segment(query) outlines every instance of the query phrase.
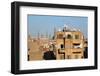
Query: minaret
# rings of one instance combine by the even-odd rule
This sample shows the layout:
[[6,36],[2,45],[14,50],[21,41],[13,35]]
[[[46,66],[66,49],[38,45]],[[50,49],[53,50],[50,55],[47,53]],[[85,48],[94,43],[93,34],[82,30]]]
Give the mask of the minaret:
[[51,34],[49,34],[49,39],[51,39]]
[[41,34],[41,38],[43,38],[43,34]]
[[37,38],[39,39],[40,37],[40,33],[38,32]]
[[56,28],[54,26],[54,40],[56,37]]
[[46,32],[46,38],[48,38],[48,32]]

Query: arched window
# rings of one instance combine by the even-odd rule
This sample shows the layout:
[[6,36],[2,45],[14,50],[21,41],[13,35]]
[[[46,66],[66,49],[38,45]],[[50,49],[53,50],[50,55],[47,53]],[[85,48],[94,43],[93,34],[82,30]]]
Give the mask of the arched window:
[[72,39],[72,37],[69,33],[67,36],[67,39]]

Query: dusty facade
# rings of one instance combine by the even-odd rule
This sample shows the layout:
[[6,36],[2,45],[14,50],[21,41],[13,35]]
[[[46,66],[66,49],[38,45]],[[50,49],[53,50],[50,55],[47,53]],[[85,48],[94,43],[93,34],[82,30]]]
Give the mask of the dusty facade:
[[[68,29],[67,27],[63,27],[63,29],[59,31],[55,31],[54,33],[54,37],[53,39],[49,39],[48,37],[41,38],[43,37],[31,38],[33,37],[28,37],[28,59],[29,61],[34,60],[43,60],[43,56],[46,51],[50,51],[51,50],[53,51],[55,56],[56,56],[56,59],[80,59],[85,58],[84,55],[84,51],[86,51],[85,49],[87,46],[87,41],[84,37],[83,33],[81,31],[77,30]],[[88,52],[85,52],[86,56],[87,55],[86,53]]]
[[55,37],[56,43],[56,55],[57,59],[79,59],[84,58],[84,38],[83,34],[79,31],[67,29],[65,26],[64,29],[61,31],[57,31],[56,34],[56,39]]

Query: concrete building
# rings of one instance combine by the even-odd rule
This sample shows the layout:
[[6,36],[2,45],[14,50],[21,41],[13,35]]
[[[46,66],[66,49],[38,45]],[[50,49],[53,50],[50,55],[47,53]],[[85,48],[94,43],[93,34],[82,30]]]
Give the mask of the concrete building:
[[56,45],[56,58],[59,59],[80,59],[84,58],[84,55],[85,47],[87,47],[87,43],[85,43],[84,35],[83,34],[80,30],[74,29],[69,28],[68,26],[64,26],[63,30],[60,30],[56,31],[55,35]]
[[43,56],[45,52],[50,50],[50,46],[52,42],[55,42],[53,40],[49,40],[49,38],[47,37],[42,37],[44,36],[34,38],[30,36],[28,38],[28,60],[27,58],[28,61],[37,60],[43,60]]
[[[86,38],[85,38],[83,34],[79,29],[71,28],[65,25],[63,28],[64,29],[58,29],[58,32],[55,28],[54,31],[54,37],[53,35],[52,39],[47,36],[49,35],[44,36],[40,36],[38,33],[38,37],[34,38],[33,39],[30,35],[28,38],[28,59],[29,61],[36,60],[44,60],[45,58],[44,59],[44,54],[48,54],[46,55],[45,56],[50,59],[50,57],[48,57],[50,53],[52,53],[56,56],[53,56],[56,58],[53,58],[58,60],[65,59],[80,59],[87,58],[88,56],[88,49],[87,51],[88,47],[87,46],[88,42]],[[52,52],[47,52],[50,51]],[[48,60],[47,58],[46,60]]]

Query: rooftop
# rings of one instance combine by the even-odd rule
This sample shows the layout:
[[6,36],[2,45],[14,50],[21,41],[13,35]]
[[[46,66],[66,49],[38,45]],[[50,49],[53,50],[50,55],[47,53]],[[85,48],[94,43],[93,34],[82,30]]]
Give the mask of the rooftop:
[[77,29],[73,27],[67,26],[69,25],[64,24],[63,29],[60,28],[56,31],[63,31],[67,32],[72,31],[80,31],[80,29]]

